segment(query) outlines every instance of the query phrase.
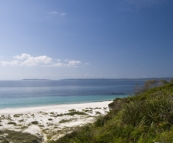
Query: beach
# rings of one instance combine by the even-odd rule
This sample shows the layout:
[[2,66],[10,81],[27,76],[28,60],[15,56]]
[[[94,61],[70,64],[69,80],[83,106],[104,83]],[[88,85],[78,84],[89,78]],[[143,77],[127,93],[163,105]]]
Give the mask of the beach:
[[7,139],[12,136],[13,132],[17,132],[16,139],[20,133],[24,135],[28,134],[35,137],[36,136],[40,139],[45,143],[49,140],[55,140],[75,130],[79,127],[89,123],[93,123],[95,121],[101,116],[107,114],[109,111],[108,104],[112,102],[115,98],[121,98],[129,96],[133,89],[133,88],[137,81],[131,80],[120,80],[98,79],[84,79],[82,80],[77,79],[73,80],[26,80],[4,81],[0,81],[0,99],[0,132],[1,130],[0,139],[3,137]]
[[20,108],[12,108],[0,109],[0,130],[7,130],[5,129],[11,130],[18,131],[35,135],[41,138],[43,138],[43,142],[45,142],[49,139],[56,139],[66,134],[71,132],[76,128],[84,125],[88,123],[92,123],[96,120],[98,116],[104,115],[108,112],[109,112],[108,104],[112,102],[113,101],[105,101],[101,102],[92,102],[88,103],[72,104],[63,104],[47,106],[34,107]]

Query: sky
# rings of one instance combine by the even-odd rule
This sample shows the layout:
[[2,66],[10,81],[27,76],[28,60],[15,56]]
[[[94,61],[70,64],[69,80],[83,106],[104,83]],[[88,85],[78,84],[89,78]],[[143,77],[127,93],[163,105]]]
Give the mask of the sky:
[[50,79],[54,80],[72,78],[139,78],[162,77],[173,77],[173,0],[83,0],[0,0],[0,80],[10,80],[31,79],[35,78],[40,79]]

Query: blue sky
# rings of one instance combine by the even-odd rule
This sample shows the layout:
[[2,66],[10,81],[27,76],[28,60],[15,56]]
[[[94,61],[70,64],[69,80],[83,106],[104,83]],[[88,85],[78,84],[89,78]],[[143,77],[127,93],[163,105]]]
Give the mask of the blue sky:
[[2,0],[0,6],[0,80],[31,78],[61,79],[66,78],[134,78],[157,77],[173,77],[173,0],[98,0],[14,0]]

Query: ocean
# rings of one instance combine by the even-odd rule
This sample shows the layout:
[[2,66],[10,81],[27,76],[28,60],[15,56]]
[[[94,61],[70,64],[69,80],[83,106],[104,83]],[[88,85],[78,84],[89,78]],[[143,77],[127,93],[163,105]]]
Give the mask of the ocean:
[[10,108],[27,107],[32,107],[50,105],[78,103],[96,102],[101,101],[105,101],[112,100],[118,97],[121,98],[133,95],[136,85],[143,85],[146,79],[68,79],[64,80],[29,80],[7,81],[0,81],[0,109]]

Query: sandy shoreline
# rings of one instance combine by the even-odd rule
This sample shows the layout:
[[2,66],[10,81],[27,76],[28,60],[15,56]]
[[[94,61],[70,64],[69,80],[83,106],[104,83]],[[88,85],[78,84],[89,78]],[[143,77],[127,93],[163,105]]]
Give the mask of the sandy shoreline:
[[104,115],[109,111],[108,104],[112,102],[113,101],[104,101],[102,102],[92,102],[88,103],[72,104],[64,104],[47,106],[37,107],[18,108],[0,109],[0,130],[13,130],[23,132],[27,132],[38,136],[43,138],[43,139],[45,143],[49,136],[49,139],[56,139],[67,133],[68,133],[74,130],[74,128],[81,126],[85,124],[94,122],[96,120],[97,116]]
[[10,114],[25,113],[33,112],[44,111],[50,112],[51,111],[56,111],[60,112],[60,113],[70,109],[72,108],[76,109],[87,108],[92,107],[90,108],[97,107],[105,107],[110,103],[113,101],[101,101],[99,102],[93,102],[85,103],[69,104],[65,104],[51,105],[31,107],[24,107],[14,108],[10,108],[0,109],[0,115]]

